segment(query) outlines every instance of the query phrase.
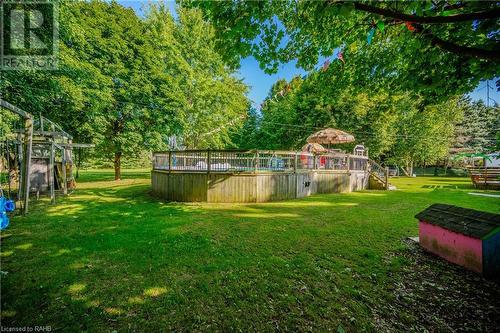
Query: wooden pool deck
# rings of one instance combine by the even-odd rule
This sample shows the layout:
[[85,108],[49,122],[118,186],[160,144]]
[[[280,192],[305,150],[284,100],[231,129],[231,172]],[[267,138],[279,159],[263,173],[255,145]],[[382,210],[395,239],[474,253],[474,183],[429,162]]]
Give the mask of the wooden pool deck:
[[317,193],[331,193],[350,192],[367,188],[369,183],[368,157],[364,156],[338,153],[317,155],[303,152],[273,151],[214,151],[186,150],[182,151],[156,152],[153,157],[152,188],[153,194],[168,201],[191,202],[241,202],[245,203],[284,200],[304,197]]

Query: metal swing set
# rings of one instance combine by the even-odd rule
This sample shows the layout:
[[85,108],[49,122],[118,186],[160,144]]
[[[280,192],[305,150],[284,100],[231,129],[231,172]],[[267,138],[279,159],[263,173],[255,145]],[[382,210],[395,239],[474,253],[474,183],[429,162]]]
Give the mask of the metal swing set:
[[67,196],[74,189],[76,184],[73,175],[73,148],[91,148],[95,145],[73,143],[73,137],[63,130],[59,125],[40,115],[36,117],[0,98],[0,110],[7,110],[23,122],[21,128],[14,129],[0,138],[0,189],[4,197],[18,202],[18,206],[25,215],[29,210],[30,193],[38,198],[40,194],[48,193],[53,204],[56,200],[56,190]]

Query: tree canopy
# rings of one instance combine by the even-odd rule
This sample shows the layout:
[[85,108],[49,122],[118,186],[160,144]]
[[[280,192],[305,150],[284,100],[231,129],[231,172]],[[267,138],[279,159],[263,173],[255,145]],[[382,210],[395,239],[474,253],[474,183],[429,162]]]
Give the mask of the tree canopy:
[[[327,126],[337,127],[353,132],[358,139],[370,147],[371,156],[402,166],[411,174],[413,164],[433,163],[447,156],[449,147],[454,144],[454,128],[462,119],[465,108],[459,97],[475,88],[481,80],[495,78],[500,68],[498,34],[500,11],[496,3],[465,1],[279,1],[244,2],[240,1],[209,2],[193,0],[181,2],[184,7],[199,7],[216,28],[219,48],[228,62],[237,67],[242,57],[254,56],[268,73],[276,72],[280,64],[296,59],[299,66],[310,71],[306,77],[275,83],[263,105],[260,117],[251,116],[244,127],[246,138],[251,130],[256,134],[245,143],[268,148],[299,148],[311,132]],[[328,59],[318,69],[318,59]],[[480,137],[483,133],[479,132],[474,135]]]
[[[480,80],[493,78],[499,70],[498,25],[499,11],[496,3],[464,1],[360,1],[182,1],[175,19],[164,4],[154,3],[148,6],[143,17],[113,1],[61,2],[59,68],[54,71],[5,71],[0,82],[3,98],[36,115],[40,114],[60,124],[80,142],[96,143],[96,157],[112,161],[119,179],[122,158],[140,158],[152,151],[168,148],[170,137],[175,136],[183,148],[244,148],[299,149],[312,132],[328,126],[350,131],[370,148],[370,156],[403,166],[409,173],[414,163],[432,163],[446,156],[450,146],[488,151],[496,144],[490,139],[498,135],[498,107],[489,108],[458,97],[474,88]],[[275,82],[260,110],[250,108],[246,95],[247,87],[234,75],[241,58],[254,55],[267,72],[275,72],[279,64],[294,59],[309,72],[307,76]],[[318,69],[318,59],[328,59]]]
[[231,127],[226,125],[229,121],[237,128],[242,122],[248,106],[245,95],[246,86],[235,78],[215,49],[215,38],[213,30],[197,10],[179,10],[179,18],[176,22],[166,8],[161,5],[152,4],[145,19],[139,18],[132,9],[127,9],[115,2],[94,1],[90,2],[61,2],[60,15],[60,58],[58,70],[49,72],[35,71],[14,71],[2,73],[3,78],[0,87],[4,93],[2,97],[36,115],[40,113],[53,121],[61,123],[79,142],[95,142],[97,154],[113,161],[116,171],[115,178],[120,178],[121,156],[133,157],[148,151],[167,148],[169,135],[178,135],[184,139],[183,143],[189,147],[220,147],[229,143]]
[[471,152],[479,152],[483,153],[495,150],[499,150],[500,138],[500,109],[498,105],[489,106],[485,105],[483,101],[473,101],[469,98],[464,98],[459,101],[460,107],[463,111],[463,116],[461,120],[457,125],[455,131],[455,140],[453,144],[453,148],[458,151]]
[[[473,89],[480,80],[491,79],[498,74],[500,63],[498,40],[500,10],[496,2],[462,1],[356,1],[195,1],[182,1],[183,6],[201,8],[217,29],[218,45],[229,62],[237,66],[241,57],[253,55],[267,72],[276,72],[279,63],[297,59],[299,65],[308,70],[315,66],[320,56],[329,57],[340,50],[347,67],[359,67],[356,78],[361,81],[371,78],[380,84],[386,84],[420,91],[426,94],[442,96],[451,91],[455,94],[465,93]],[[367,74],[367,70],[374,73],[373,77]]]
[[[447,157],[449,148],[455,143],[455,126],[463,121],[465,106],[461,99],[454,97],[445,102],[434,104],[412,92],[394,91],[380,89],[376,91],[344,82],[347,77],[339,75],[331,75],[339,68],[332,67],[311,73],[306,78],[296,77],[289,82],[282,80],[275,83],[263,105],[260,117],[250,116],[243,128],[243,135],[248,148],[287,149],[300,149],[309,134],[325,127],[339,128],[354,134],[357,143],[364,143],[370,150],[370,157],[401,166],[410,175],[414,164],[432,164]],[[470,133],[471,138],[482,139],[482,132]],[[353,145],[342,145],[337,148],[350,150]]]

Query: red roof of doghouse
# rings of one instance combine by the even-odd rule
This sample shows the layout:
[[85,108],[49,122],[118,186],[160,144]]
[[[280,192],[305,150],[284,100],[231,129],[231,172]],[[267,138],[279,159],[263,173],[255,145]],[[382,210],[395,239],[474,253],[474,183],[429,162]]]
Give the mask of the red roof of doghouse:
[[427,223],[439,226],[448,230],[463,234],[478,239],[482,239],[493,233],[500,232],[500,214],[489,213],[445,204],[434,204],[429,207],[415,216],[418,219]]

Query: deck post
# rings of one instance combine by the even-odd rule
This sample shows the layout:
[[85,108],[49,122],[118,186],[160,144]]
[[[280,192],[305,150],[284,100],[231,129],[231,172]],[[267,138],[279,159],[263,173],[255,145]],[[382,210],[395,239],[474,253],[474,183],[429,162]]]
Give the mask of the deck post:
[[254,169],[255,173],[256,173],[259,167],[259,152],[257,149],[255,152],[255,166],[254,164],[255,171]]
[[347,162],[346,160],[347,167],[347,171],[350,171],[351,167],[350,164],[350,155],[347,155]]
[[172,170],[171,165],[172,161],[171,156],[172,158],[171,154],[172,154],[171,150],[169,150],[168,155],[168,171],[171,172],[171,168]]
[[317,154],[313,153],[313,168],[311,169],[315,170],[316,168],[316,155]]
[[[73,162],[74,161],[73,154],[73,149],[72,147],[73,141],[72,139],[68,139],[69,148],[68,148],[66,161],[68,166],[69,175],[69,179],[71,182],[71,186],[73,190],[76,186],[75,180],[73,172],[74,171],[73,167],[75,166],[77,175],[78,176],[79,169],[79,165]],[[78,151],[79,153],[79,163],[81,163],[81,149],[80,147]],[[66,183],[66,188],[67,186],[67,181]],[[68,174],[67,177],[68,179]]]
[[298,159],[298,152],[295,152],[294,157],[294,166],[293,170],[295,178],[295,198],[298,198],[299,196],[299,177],[297,173]]
[[210,174],[211,168],[211,151],[209,150],[207,150],[207,174]]

